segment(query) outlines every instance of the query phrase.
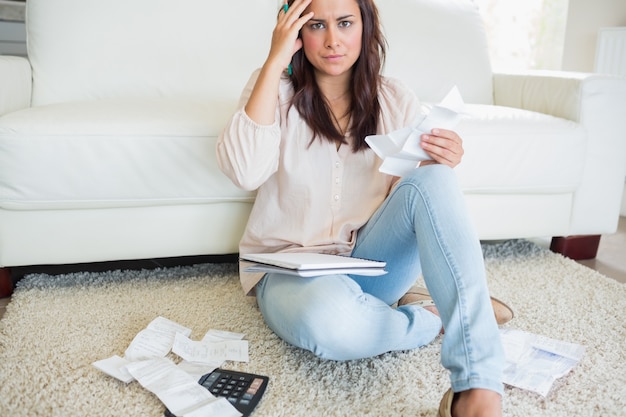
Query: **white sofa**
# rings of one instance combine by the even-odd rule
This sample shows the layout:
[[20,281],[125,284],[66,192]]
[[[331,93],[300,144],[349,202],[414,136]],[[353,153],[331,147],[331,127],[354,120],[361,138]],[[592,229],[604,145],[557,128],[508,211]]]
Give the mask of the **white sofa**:
[[[208,0],[28,0],[26,10],[28,58],[0,57],[0,268],[24,266],[235,253],[255,194],[236,189],[216,166],[214,151],[215,138],[234,109],[247,78],[265,59],[280,0]],[[385,73],[405,80],[425,103],[439,101],[454,84],[460,88],[470,115],[457,129],[464,139],[466,156],[457,170],[481,240],[612,233],[616,228],[626,167],[626,116],[626,80],[599,75],[557,72],[510,74],[493,74],[489,62],[486,38],[479,13],[470,0],[377,0],[390,47]]]

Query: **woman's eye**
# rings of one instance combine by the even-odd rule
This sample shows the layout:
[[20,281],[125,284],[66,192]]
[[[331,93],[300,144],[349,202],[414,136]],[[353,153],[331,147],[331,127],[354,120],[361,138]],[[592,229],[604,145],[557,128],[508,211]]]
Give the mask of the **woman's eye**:
[[324,28],[324,24],[322,23],[314,23],[310,25],[310,27],[311,29],[316,30],[322,29]]
[[337,25],[341,28],[346,28],[350,26],[351,26],[352,22],[348,21],[342,21]]

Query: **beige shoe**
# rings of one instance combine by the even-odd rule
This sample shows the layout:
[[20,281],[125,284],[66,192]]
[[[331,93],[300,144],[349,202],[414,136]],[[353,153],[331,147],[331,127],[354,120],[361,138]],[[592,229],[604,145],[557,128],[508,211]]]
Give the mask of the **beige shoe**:
[[444,394],[440,403],[438,414],[438,417],[452,417],[451,410],[454,397],[454,393],[451,388],[444,393]]
[[[435,304],[432,298],[425,288],[413,287],[398,301],[398,306],[407,305],[414,305],[422,307],[435,306]],[[415,289],[417,291],[412,291]]]
[[[494,312],[497,324],[500,325],[506,324],[514,318],[513,310],[503,302],[495,298],[491,297],[491,302]],[[413,286],[409,290],[398,302],[398,306],[409,304],[416,304],[416,301],[421,301],[427,299],[431,299],[431,296],[426,288],[417,286]]]

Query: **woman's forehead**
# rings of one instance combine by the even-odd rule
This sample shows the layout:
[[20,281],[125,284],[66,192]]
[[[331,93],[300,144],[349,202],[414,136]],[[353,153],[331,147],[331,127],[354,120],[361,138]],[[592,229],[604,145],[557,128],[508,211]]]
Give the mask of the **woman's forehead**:
[[313,0],[310,5],[306,8],[305,13],[314,12],[314,19],[336,19],[345,16],[360,16],[360,9],[357,0]]

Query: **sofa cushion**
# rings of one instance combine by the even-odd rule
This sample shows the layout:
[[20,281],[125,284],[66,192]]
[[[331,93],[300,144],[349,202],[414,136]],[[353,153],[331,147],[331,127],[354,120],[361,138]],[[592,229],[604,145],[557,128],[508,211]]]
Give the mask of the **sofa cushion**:
[[80,0],[27,0],[27,17],[28,54],[33,70],[33,105],[122,97],[177,97],[220,100],[237,99],[251,72],[261,65],[267,54],[279,4],[274,0],[235,1],[195,0]]
[[219,109],[206,103],[162,99],[158,100],[111,100],[51,105],[21,110],[0,118],[0,197],[0,207],[20,209],[81,208],[98,207],[126,207],[171,204],[185,204],[247,200],[252,200],[252,194],[238,189],[220,172],[215,159],[215,141],[225,119],[234,110],[229,106]]
[[[218,169],[214,149],[216,138],[231,108],[222,108],[219,113],[209,104],[190,101],[162,100],[107,100],[69,104],[58,104],[22,110],[0,118],[0,164],[4,169],[0,171],[0,207],[18,209],[122,207],[252,200],[253,194],[237,189]],[[584,166],[585,132],[577,123],[533,112],[498,106],[467,105],[468,117],[462,121],[457,130],[463,138],[466,152],[463,162],[457,169],[464,191],[499,194],[572,192],[580,182]]]
[[[238,1],[180,0],[174,2],[167,0],[30,0],[26,3],[28,18],[28,53],[34,73],[33,105],[129,96],[230,99],[237,98],[250,73],[265,61],[280,2],[273,0]],[[467,101],[485,104],[492,103],[492,78],[486,39],[480,15],[475,4],[466,0],[376,0],[389,44],[387,74],[406,80],[423,100],[437,101],[449,90],[451,81],[457,84]]]
[[465,152],[463,161],[456,169],[465,193],[524,194],[572,193],[580,184],[583,177],[587,135],[585,129],[575,122],[535,112],[500,106],[468,104],[466,108],[467,117],[463,119],[456,130],[462,136]]
[[403,80],[413,89],[421,100],[435,102],[440,101],[454,84],[458,87],[466,102],[485,104],[493,104],[493,80],[486,37],[481,16],[476,5],[472,2],[464,0],[376,0],[385,34],[388,41],[388,53],[385,73]]

